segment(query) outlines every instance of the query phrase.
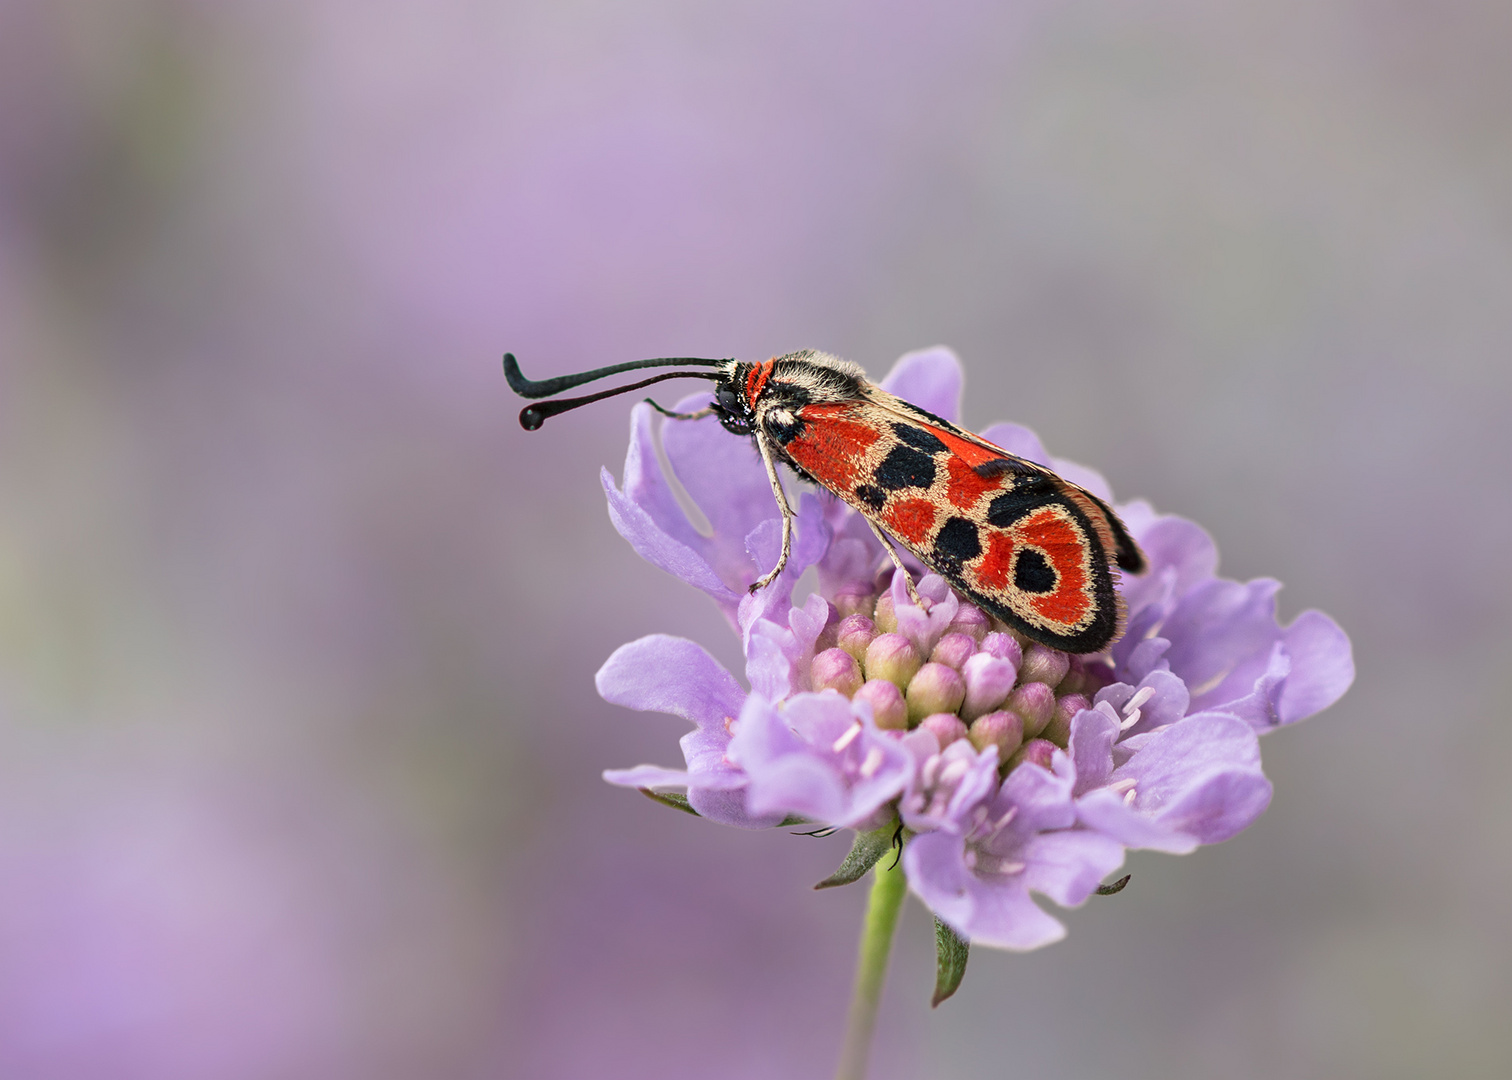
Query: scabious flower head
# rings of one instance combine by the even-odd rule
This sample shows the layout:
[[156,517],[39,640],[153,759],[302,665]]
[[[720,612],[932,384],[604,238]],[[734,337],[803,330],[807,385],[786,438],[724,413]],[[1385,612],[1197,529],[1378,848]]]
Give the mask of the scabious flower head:
[[[609,782],[642,788],[683,787],[693,811],[725,824],[762,829],[795,818],[866,831],[896,822],[908,835],[903,858],[910,889],[959,934],[979,943],[1024,950],[1055,941],[1065,930],[1029,897],[1035,891],[1066,907],[1082,903],[1133,847],[1181,853],[1228,838],[1250,824],[1268,805],[1272,790],[1260,767],[1257,735],[1315,714],[1341,696],[1354,677],[1348,637],[1325,615],[1308,610],[1284,628],[1275,620],[1276,581],[1219,579],[1214,542],[1199,526],[1133,501],[1116,509],[1150,561],[1147,573],[1121,580],[1129,629],[1107,653],[1075,657],[1021,637],[955,593],[941,577],[910,564],[921,603],[916,604],[863,517],[826,492],[801,495],[789,564],[769,587],[753,595],[746,590],[779,556],[782,522],[751,441],[730,435],[712,418],[664,423],[659,431],[670,473],[658,462],[651,408],[635,408],[622,484],[602,472],[612,522],[644,558],[712,596],[743,641],[747,688],[693,642],[655,634],[619,648],[598,674],[599,693],[611,703],[680,715],[695,726],[682,740],[685,768],[641,767],[604,773]],[[882,387],[947,420],[958,417],[962,371],[953,353],[939,347],[903,356]],[[1049,457],[1033,433],[1015,424],[986,428],[983,437],[1112,501],[1107,482],[1091,469]],[[819,588],[799,604],[792,598],[798,578],[812,566]],[[711,528],[694,527],[679,498],[696,504]]]

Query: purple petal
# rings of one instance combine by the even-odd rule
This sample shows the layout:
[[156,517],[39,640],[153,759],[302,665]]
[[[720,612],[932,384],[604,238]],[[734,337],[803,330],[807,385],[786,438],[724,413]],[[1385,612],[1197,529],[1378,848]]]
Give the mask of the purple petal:
[[1126,706],[1135,695],[1146,688],[1155,692],[1139,706],[1140,720],[1125,731],[1125,736],[1145,732],[1180,721],[1187,713],[1190,701],[1189,689],[1182,680],[1168,670],[1152,670],[1135,686],[1123,683],[1114,683],[1099,690],[1094,697],[1094,704],[1107,701],[1121,717],[1127,717]]
[[1124,846],[1110,837],[1086,830],[1063,830],[1041,834],[1033,838],[1021,849],[1022,857],[1028,864],[1025,874],[1025,884],[1031,890],[1045,894],[1061,906],[1070,907],[1079,905],[1097,888],[1102,879],[1123,864]]
[[1154,850],[1175,854],[1188,854],[1198,846],[1198,839],[1162,823],[1126,803],[1122,796],[1104,788],[1089,792],[1077,801],[1078,819],[1086,827],[1110,838],[1127,848]]
[[1272,787],[1261,771],[1258,743],[1251,727],[1238,717],[1222,713],[1200,713],[1157,733],[1138,737],[1139,747],[1126,764],[1113,774],[1114,781],[1126,778],[1135,780],[1135,808],[1165,827],[1187,834],[1202,843],[1216,843],[1237,833],[1254,821],[1270,802]]
[[1172,601],[1200,582],[1212,579],[1217,569],[1217,551],[1211,536],[1193,522],[1173,515],[1155,515],[1147,503],[1141,501],[1118,507],[1119,515],[1144,552],[1150,569],[1141,575],[1123,575],[1121,589],[1130,610],[1130,636],[1137,634],[1138,616],[1147,606],[1160,604],[1164,600]]
[[1011,454],[1049,468],[1051,460],[1039,438],[1031,429],[1015,423],[1003,422],[988,427],[981,433],[981,437]]
[[696,783],[712,783],[712,778],[735,771],[724,759],[731,738],[725,720],[738,716],[747,696],[731,674],[695,642],[665,635],[651,635],[619,647],[595,676],[597,689],[605,701],[641,711],[655,711],[680,716],[697,726],[680,740],[688,767]]
[[1001,852],[1041,831],[1068,827],[1074,823],[1076,817],[1072,799],[1076,771],[1069,756],[1057,749],[1052,759],[1054,772],[1029,764],[1022,764],[1009,773],[990,811],[992,817],[999,818],[1014,806],[1018,809],[1011,822],[991,844],[992,850]]
[[928,656],[959,610],[959,599],[942,577],[936,574],[927,574],[914,586],[922,599],[930,602],[927,611],[914,603],[909,596],[902,574],[894,574],[891,590],[899,633],[910,639],[919,650],[921,656]]
[[[913,772],[913,758],[898,741],[887,738],[863,719],[860,733],[835,745],[860,719],[845,698],[834,692],[798,694],[777,708],[753,695],[742,713],[729,753],[747,775],[746,806],[752,814],[794,813],[829,824],[847,826],[865,818],[904,789]],[[857,762],[872,763],[857,770]]]
[[1114,768],[1112,749],[1120,734],[1119,723],[1101,710],[1083,709],[1072,719],[1069,753],[1075,766],[1076,780],[1073,792],[1077,797],[1107,783]]
[[611,474],[604,468],[601,477],[608,502],[610,519],[615,528],[645,560],[709,594],[733,619],[740,597],[726,585],[712,566],[696,551],[661,529],[649,513],[615,487]]
[[909,352],[900,358],[880,384],[883,389],[954,424],[959,418],[963,376],[960,362],[953,351],[943,346]]
[[[1261,663],[1280,633],[1275,621],[1275,595],[1281,585],[1273,579],[1259,579],[1243,584],[1218,578],[1199,585],[1185,593],[1161,627],[1161,635],[1173,643],[1165,658],[1173,671],[1193,689],[1193,707],[1198,709],[1238,696],[1220,683],[1241,660],[1257,655]],[[1252,686],[1254,675],[1247,680]]]
[[[762,521],[781,517],[759,456],[750,439],[738,437],[725,430],[714,416],[695,421],[667,422],[662,428],[662,446],[673,473],[713,528],[713,542],[727,549],[716,565],[724,574],[726,559],[736,572],[744,571],[743,584],[749,584],[757,575],[744,549],[744,540]],[[678,409],[708,401],[706,393],[679,402]]]
[[903,860],[910,887],[934,913],[975,944],[1023,951],[1041,947],[1059,940],[1066,933],[1063,926],[1032,902],[1022,874],[982,879],[965,867],[963,838],[951,833],[935,832],[915,836],[904,849]]
[[685,770],[679,770],[649,765],[642,765],[627,769],[603,770],[602,777],[608,782],[615,785],[636,788],[677,787],[686,788],[690,782],[689,773]]
[[653,432],[655,414],[649,405],[640,402],[631,410],[631,437],[624,468],[623,495],[646,512],[660,530],[684,545],[704,555],[709,539],[698,533],[678,501],[657,457]]
[[1226,678],[1217,692],[1208,696],[1221,698],[1230,692],[1230,685],[1241,685],[1245,678],[1259,668],[1259,675],[1253,679],[1250,692],[1231,701],[1224,701],[1217,710],[1238,716],[1260,733],[1280,725],[1279,702],[1283,689],[1291,670],[1291,662],[1281,641],[1276,641],[1266,657],[1255,656],[1244,662],[1238,670],[1239,676]]
[[1292,666],[1280,696],[1278,711],[1281,724],[1289,724],[1322,711],[1340,698],[1352,684],[1355,674],[1351,643],[1340,627],[1326,615],[1316,610],[1308,610],[1299,615],[1284,633],[1284,642]]

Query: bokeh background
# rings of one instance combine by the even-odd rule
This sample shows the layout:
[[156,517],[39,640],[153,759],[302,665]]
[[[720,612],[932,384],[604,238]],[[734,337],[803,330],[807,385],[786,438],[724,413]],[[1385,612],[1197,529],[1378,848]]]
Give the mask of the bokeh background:
[[1512,1074],[1512,820],[1508,536],[1512,534],[1512,8],[1502,2],[829,3],[8,0],[0,4],[0,1076],[21,1079],[824,1077],[837,1051],[865,887],[813,894],[846,842],[720,830],[601,783],[603,767],[676,762],[679,721],[607,707],[591,676],[616,645],[650,631],[691,635],[734,666],[737,643],[709,602],[637,559],[607,523],[596,470],[623,461],[628,405],[616,401],[523,434],[498,364],[508,348],[537,376],[656,354],[761,357],[814,345],[882,372],[906,349],[949,343],[968,367],[967,422],[1026,422],[1057,452],[1103,468],[1117,492],[1199,520],[1216,536],[1230,577],[1281,577],[1283,616],[1321,606],[1354,636],[1359,681],[1339,706],[1263,744],[1277,798],[1256,827],[1188,858],[1135,855],[1130,890],[1069,914],[1069,939],[1031,956],[976,952],[959,996],[931,1014],[932,944],[927,915],[909,906],[884,1007],[877,1077],[1500,1077]]

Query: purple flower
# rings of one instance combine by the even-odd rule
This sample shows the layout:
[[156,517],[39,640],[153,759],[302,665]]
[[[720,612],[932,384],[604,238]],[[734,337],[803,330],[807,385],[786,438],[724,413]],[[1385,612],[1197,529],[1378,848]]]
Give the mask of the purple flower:
[[[772,586],[753,596],[745,588],[777,561],[781,523],[762,465],[750,442],[730,435],[713,418],[662,425],[662,446],[675,481],[657,461],[649,406],[636,406],[622,485],[603,473],[611,520],[644,558],[713,596],[742,638],[747,689],[693,642],[655,635],[619,648],[597,675],[600,694],[619,705],[678,714],[695,726],[682,740],[684,769],[643,766],[604,774],[627,787],[684,787],[692,810],[726,824],[761,829],[793,817],[836,826],[875,830],[895,820],[907,832],[903,861],[910,887],[940,918],[973,941],[1012,949],[1038,948],[1065,933],[1029,896],[1036,891],[1064,906],[1080,905],[1132,847],[1180,853],[1233,836],[1265,810],[1272,790],[1261,769],[1257,735],[1304,718],[1335,702],[1354,678],[1348,637],[1325,615],[1309,610],[1284,628],[1275,621],[1276,581],[1235,582],[1217,577],[1215,545],[1198,526],[1135,501],[1117,509],[1150,561],[1148,573],[1121,581],[1130,619],[1125,636],[1106,654],[1073,657],[1024,640],[954,593],[942,578],[911,563],[922,607],[914,603],[864,519],[828,492],[802,494],[790,562]],[[953,353],[940,347],[904,356],[881,385],[947,420],[958,417],[962,373]],[[1028,428],[999,423],[982,435],[1112,501],[1106,481],[1092,469],[1051,458]],[[818,591],[795,605],[792,590],[810,565],[817,571]],[[679,502],[678,485],[709,525],[696,527]],[[693,395],[677,408],[699,408],[705,396]]]

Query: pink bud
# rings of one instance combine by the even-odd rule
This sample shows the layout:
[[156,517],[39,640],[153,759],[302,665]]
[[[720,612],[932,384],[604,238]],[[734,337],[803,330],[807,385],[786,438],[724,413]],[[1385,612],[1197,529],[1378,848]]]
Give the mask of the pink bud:
[[974,747],[979,751],[992,744],[998,747],[1000,762],[1007,762],[1022,743],[1022,719],[1012,712],[998,711],[985,714],[972,721],[968,735]]
[[1033,739],[1024,744],[1009,760],[1008,767],[1009,771],[1025,763],[1037,765],[1049,770],[1051,766],[1053,754],[1058,749],[1054,744],[1042,739]]
[[977,651],[976,641],[967,634],[954,632],[943,635],[930,655],[930,661],[942,663],[959,671],[967,659]]
[[881,678],[895,683],[900,689],[906,686],[920,669],[921,661],[918,651],[911,641],[897,633],[883,633],[872,640],[865,652],[865,672],[868,679]]
[[962,672],[966,686],[966,694],[960,713],[968,722],[998,708],[1011,690],[1016,679],[1016,669],[1011,662],[983,653],[978,653],[967,659]]
[[1019,642],[1007,633],[991,632],[984,637],[981,646],[981,650],[995,657],[1010,661],[1016,668],[1021,664],[1023,653]]
[[884,633],[896,633],[898,626],[894,605],[890,592],[885,591],[877,598],[872,618],[878,631]]
[[945,665],[933,662],[924,664],[907,684],[906,697],[908,705],[908,716],[911,723],[915,723],[934,713],[955,713],[960,707],[965,697],[965,684],[960,673]]
[[1039,736],[1052,717],[1055,704],[1054,692],[1048,686],[1040,682],[1021,684],[1010,692],[1003,704],[1003,708],[1013,711],[1023,718],[1025,738],[1032,738]]
[[893,682],[883,679],[871,679],[864,683],[856,693],[853,700],[867,702],[872,708],[875,723],[878,728],[903,731],[907,729],[907,706],[902,692]]
[[1020,681],[1024,683],[1042,683],[1053,689],[1065,677],[1070,666],[1070,659],[1066,653],[1036,643],[1029,646],[1019,667]]
[[962,601],[958,610],[946,632],[965,633],[979,644],[990,630],[990,619],[981,609],[966,601]]
[[842,618],[852,615],[861,615],[870,618],[872,614],[876,600],[875,595],[869,592],[863,593],[846,592],[836,595],[832,602]]
[[1080,711],[1091,708],[1091,701],[1083,694],[1066,694],[1057,697],[1051,719],[1041,733],[1042,737],[1065,749],[1069,744],[1072,721]]
[[810,671],[811,682],[815,691],[832,688],[849,697],[855,694],[863,682],[859,666],[853,656],[840,648],[830,648],[818,654],[813,660]]
[[859,661],[864,660],[868,646],[877,635],[872,619],[864,615],[855,614],[844,617],[838,624],[836,644],[854,657]]
[[957,716],[951,713],[936,713],[925,717],[918,726],[933,733],[936,737],[942,751],[952,743],[966,737],[968,733],[965,723]]

